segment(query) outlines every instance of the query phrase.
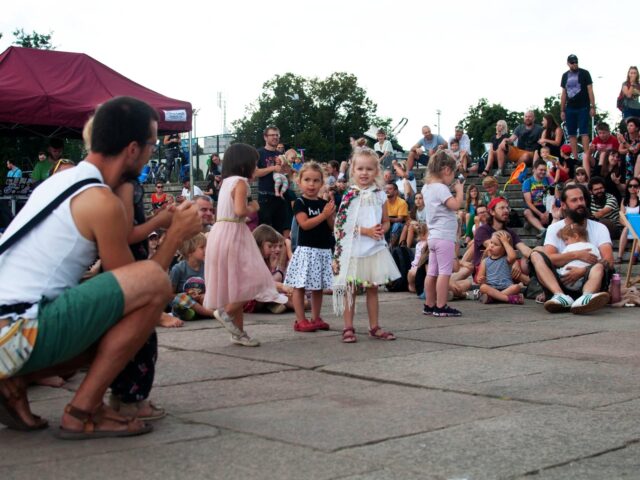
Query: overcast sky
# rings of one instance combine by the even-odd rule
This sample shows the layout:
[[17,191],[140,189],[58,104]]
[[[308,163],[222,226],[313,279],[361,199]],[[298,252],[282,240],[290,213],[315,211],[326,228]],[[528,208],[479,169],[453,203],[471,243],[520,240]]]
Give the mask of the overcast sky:
[[222,130],[222,115],[215,96],[221,90],[227,102],[227,124],[243,115],[246,107],[260,95],[263,83],[275,75],[290,72],[307,77],[325,77],[338,70],[353,73],[378,107],[378,115],[391,117],[394,125],[404,116],[410,121],[398,139],[406,150],[421,137],[421,125],[428,124],[437,132],[436,110],[441,110],[441,134],[448,138],[469,107],[482,97],[516,111],[542,105],[544,97],[559,93],[560,76],[566,69],[567,54],[576,53],[582,66],[592,73],[597,107],[610,111],[617,122],[616,99],[629,66],[636,65],[638,3],[626,0],[613,2],[540,0],[533,2],[462,0],[455,2],[412,2],[401,0],[336,1],[309,2],[294,0],[209,2],[123,1],[45,1],[21,0],[2,3],[0,51],[11,45],[15,28],[42,33],[53,31],[53,43],[59,50],[85,53],[135,81],[168,96],[191,102],[200,112],[197,118],[197,136],[219,134]]

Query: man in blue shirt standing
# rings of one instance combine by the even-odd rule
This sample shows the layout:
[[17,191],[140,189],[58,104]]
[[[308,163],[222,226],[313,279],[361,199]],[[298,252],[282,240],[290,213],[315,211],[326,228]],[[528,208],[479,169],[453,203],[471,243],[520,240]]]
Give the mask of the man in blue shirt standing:
[[7,174],[7,178],[21,178],[22,176],[22,172],[11,160],[7,160],[6,164],[8,170]]
[[448,148],[448,143],[439,135],[433,135],[429,126],[423,126],[422,131],[423,137],[411,149],[407,159],[407,170],[411,171],[416,161],[426,166],[431,155],[433,155],[436,151]]

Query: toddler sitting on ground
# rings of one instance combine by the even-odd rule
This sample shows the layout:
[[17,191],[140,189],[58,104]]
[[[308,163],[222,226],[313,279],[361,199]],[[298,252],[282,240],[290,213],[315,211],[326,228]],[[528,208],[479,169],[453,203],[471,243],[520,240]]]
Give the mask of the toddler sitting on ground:
[[520,291],[521,287],[520,284],[514,284],[511,272],[511,266],[517,259],[516,253],[511,243],[512,241],[511,236],[505,231],[497,231],[491,236],[489,244],[486,249],[485,253],[485,257],[481,262],[478,274],[478,280],[480,284],[479,290],[481,294],[480,301],[484,303],[492,303],[495,301],[513,304],[524,304],[524,298]]

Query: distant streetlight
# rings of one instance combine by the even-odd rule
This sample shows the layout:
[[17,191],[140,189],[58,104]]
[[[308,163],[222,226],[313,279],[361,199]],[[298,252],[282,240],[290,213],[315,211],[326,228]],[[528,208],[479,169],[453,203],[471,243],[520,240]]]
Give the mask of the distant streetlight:
[[441,110],[437,109],[436,111],[437,117],[437,127],[438,135],[440,135],[440,124]]

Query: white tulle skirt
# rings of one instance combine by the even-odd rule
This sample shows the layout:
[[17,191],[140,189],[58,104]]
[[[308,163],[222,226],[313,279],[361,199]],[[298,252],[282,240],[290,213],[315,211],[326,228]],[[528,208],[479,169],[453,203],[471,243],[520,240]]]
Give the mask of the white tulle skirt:
[[352,257],[350,260],[347,275],[347,282],[356,281],[358,285],[367,283],[379,286],[384,285],[390,281],[399,278],[401,275],[389,250],[385,248],[370,256],[364,257]]

